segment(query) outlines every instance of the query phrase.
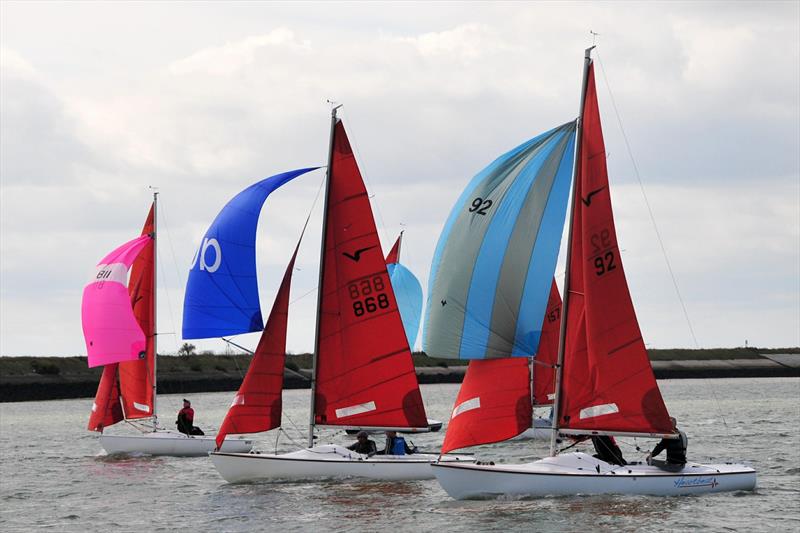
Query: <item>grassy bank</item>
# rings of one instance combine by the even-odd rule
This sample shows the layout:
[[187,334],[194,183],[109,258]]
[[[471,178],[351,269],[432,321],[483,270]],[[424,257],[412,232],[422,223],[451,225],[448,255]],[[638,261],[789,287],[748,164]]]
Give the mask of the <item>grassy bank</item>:
[[[14,357],[2,356],[0,360],[0,384],[4,378],[12,376],[40,376],[82,378],[100,378],[101,368],[88,369],[86,357],[80,356],[66,357]],[[220,355],[209,353],[188,355],[161,355],[158,360],[158,368],[159,376],[200,374],[213,375],[243,376],[252,357],[248,354]],[[648,351],[651,361],[664,361],[756,359],[762,358],[760,354],[779,353],[787,353],[800,354],[800,347],[774,349],[752,348],[720,348],[696,350],[686,349],[653,349]],[[438,367],[463,366],[466,361],[447,359],[440,359],[429,357],[421,352],[417,352],[412,356],[416,367]],[[287,366],[294,370],[311,368],[311,354],[288,354],[287,359]]]

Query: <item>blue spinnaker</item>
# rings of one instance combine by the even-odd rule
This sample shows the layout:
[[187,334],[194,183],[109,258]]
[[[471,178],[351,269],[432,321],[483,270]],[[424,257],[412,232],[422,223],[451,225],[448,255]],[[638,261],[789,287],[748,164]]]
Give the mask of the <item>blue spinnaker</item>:
[[413,273],[403,265],[398,263],[387,264],[387,268],[408,341],[409,346],[413,352],[422,316],[422,307],[423,293],[420,283]]
[[576,122],[572,121],[542,134],[501,156],[473,178],[451,211],[438,242],[432,263],[422,345],[426,353],[433,357],[476,359],[516,356],[532,356],[537,352],[543,320],[560,245],[573,166]]
[[295,170],[276,175],[257,182],[238,194],[226,204],[214,220],[201,242],[191,266],[187,283],[184,302],[182,335],[184,339],[196,339],[218,337],[262,330],[264,326],[259,301],[255,250],[257,225],[262,206],[272,192],[289,181],[318,167]]

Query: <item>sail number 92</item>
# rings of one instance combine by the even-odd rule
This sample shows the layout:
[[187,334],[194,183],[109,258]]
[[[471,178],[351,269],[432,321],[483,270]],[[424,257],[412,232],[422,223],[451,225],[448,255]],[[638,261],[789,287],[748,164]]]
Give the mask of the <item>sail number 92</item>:
[[377,276],[362,280],[348,285],[348,289],[349,295],[352,300],[353,313],[357,317],[363,316],[366,313],[370,313],[374,312],[378,309],[386,309],[390,306],[387,294],[383,292],[385,288],[385,283],[382,277]]
[[472,201],[471,206],[468,211],[472,213],[476,213],[480,215],[486,215],[488,210],[492,205],[493,201],[489,199],[485,199],[477,197]]

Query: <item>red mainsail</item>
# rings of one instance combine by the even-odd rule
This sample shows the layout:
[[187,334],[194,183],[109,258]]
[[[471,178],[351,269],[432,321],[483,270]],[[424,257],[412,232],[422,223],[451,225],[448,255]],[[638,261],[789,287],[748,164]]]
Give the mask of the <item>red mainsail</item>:
[[286,342],[290,289],[292,276],[299,243],[287,267],[265,327],[244,379],[227,413],[216,438],[217,449],[221,447],[226,435],[231,434],[254,433],[271,430],[281,425],[282,405],[282,391],[286,353]]
[[146,354],[144,359],[119,363],[120,392],[126,420],[153,417],[153,392],[155,356],[154,343],[155,339],[154,306],[155,275],[154,266],[154,257],[156,244],[154,230],[154,207],[152,205],[141,233],[153,235],[152,241],[144,247],[132,265],[129,283],[129,291],[135,316],[146,337]]
[[606,165],[606,156],[598,107],[593,65],[589,69],[583,115],[583,125],[576,188],[571,250],[568,320],[559,427],[574,430],[667,434],[672,432],[666,408],[655,380],[633,307],[623,268],[614,224]]
[[314,416],[316,425],[347,425],[353,427],[427,427],[427,420],[405,332],[387,271],[365,186],[342,123],[338,119],[334,128],[327,201],[322,272]]
[[118,364],[105,365],[101,376],[88,425],[88,430],[102,432],[104,428],[112,425],[123,420],[123,416],[119,394],[119,389],[117,377],[117,370]]
[[528,358],[519,357],[479,360],[471,360],[462,383],[448,427],[442,449],[442,453],[466,447],[503,441],[518,435],[532,426],[532,405],[551,405],[554,388],[554,367],[557,357],[559,331],[561,316],[561,300],[555,280],[553,280],[543,324],[539,348],[535,357],[533,387],[534,395],[531,399],[531,386],[529,362]]

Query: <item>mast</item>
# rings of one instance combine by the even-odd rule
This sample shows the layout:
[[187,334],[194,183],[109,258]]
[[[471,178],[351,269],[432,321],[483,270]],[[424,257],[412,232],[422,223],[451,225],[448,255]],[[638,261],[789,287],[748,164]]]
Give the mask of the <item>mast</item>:
[[528,358],[529,380],[531,412],[531,427],[534,427],[534,417],[533,409],[536,404],[534,378],[534,357],[530,356]]
[[152,312],[153,320],[152,326],[153,332],[152,340],[153,346],[153,377],[152,381],[153,399],[153,425],[154,432],[158,426],[157,405],[157,345],[157,270],[157,203],[158,191],[153,191],[153,233],[152,237],[153,241],[153,291],[152,304],[153,308]]
[[401,230],[398,240],[397,255],[397,261],[399,264],[400,260],[400,256],[402,245],[402,241],[404,230]]
[[315,349],[312,358],[311,389],[308,440],[308,448],[313,447],[314,441],[316,381],[317,369],[317,359],[319,354],[320,338],[321,305],[322,301],[324,264],[327,235],[327,214],[329,202],[331,173],[335,128],[337,121],[337,111],[341,106],[341,104],[334,107],[331,111],[331,119],[329,149],[325,182],[325,190],[323,212],[322,232],[320,250],[319,271],[317,301],[317,305]]
[[577,200],[577,186],[576,179],[580,163],[582,131],[582,121],[588,80],[589,68],[592,62],[591,52],[595,46],[593,45],[585,50],[584,67],[579,113],[577,120],[575,154],[572,181],[573,189],[569,220],[569,227],[567,245],[566,269],[563,293],[561,320],[559,335],[559,346],[557,358],[553,407],[552,420],[552,429],[550,445],[550,457],[555,456],[557,452],[556,448],[559,429],[561,391],[563,375],[563,368],[568,310],[570,295],[570,274],[571,246],[574,228],[573,226],[574,216]]

